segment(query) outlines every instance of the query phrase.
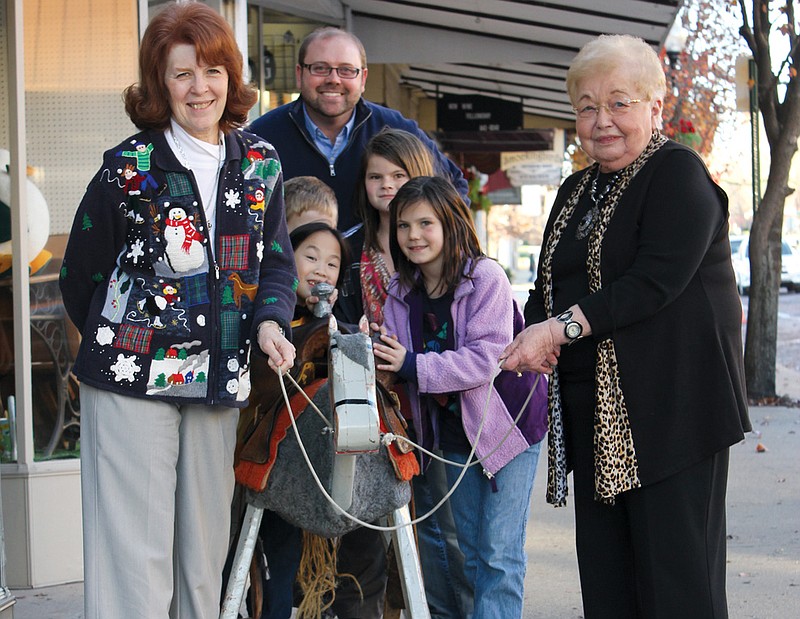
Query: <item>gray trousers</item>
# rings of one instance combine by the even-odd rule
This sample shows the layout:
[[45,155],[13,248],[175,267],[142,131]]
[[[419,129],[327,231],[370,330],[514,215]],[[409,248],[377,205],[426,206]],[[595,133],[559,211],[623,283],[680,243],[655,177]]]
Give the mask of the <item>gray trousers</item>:
[[219,616],[222,575],[230,534],[230,507],[234,486],[233,460],[239,409],[193,405],[178,405],[148,399],[130,398],[81,384],[81,448],[85,594],[85,619],[215,619]]

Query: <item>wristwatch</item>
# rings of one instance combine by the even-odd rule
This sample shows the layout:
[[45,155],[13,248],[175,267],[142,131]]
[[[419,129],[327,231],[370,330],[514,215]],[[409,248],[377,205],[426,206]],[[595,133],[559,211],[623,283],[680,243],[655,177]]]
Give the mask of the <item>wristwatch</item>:
[[573,343],[582,337],[583,329],[581,324],[573,319],[573,312],[570,310],[566,310],[557,316],[556,320],[564,324],[564,332],[565,336],[568,340],[568,345]]

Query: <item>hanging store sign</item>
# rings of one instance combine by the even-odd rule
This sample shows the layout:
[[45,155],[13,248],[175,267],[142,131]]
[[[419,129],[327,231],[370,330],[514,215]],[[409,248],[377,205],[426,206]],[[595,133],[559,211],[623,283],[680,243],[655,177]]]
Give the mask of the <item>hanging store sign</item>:
[[522,128],[522,103],[478,95],[443,95],[437,101],[437,124],[440,131],[514,131]]
[[563,161],[563,155],[555,151],[533,151],[529,152],[522,152],[502,153],[501,158],[501,168],[505,173],[513,187],[518,187],[525,185],[559,185],[561,180]]

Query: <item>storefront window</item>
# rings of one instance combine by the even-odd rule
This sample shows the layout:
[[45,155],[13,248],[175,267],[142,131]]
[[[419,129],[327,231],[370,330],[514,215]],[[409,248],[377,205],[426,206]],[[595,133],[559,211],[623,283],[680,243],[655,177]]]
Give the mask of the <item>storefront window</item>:
[[[70,371],[80,336],[64,314],[58,287],[58,271],[73,217],[87,184],[98,169],[103,152],[136,130],[124,112],[121,92],[137,79],[138,29],[137,0],[105,0],[101,2],[64,2],[60,0],[23,0],[28,196],[30,283],[33,416],[33,439],[36,460],[78,455],[78,384]],[[15,457],[11,430],[15,392],[13,296],[10,267],[11,241],[8,199],[4,192],[0,212],[0,388],[2,444],[1,460],[9,461]],[[9,70],[5,2],[2,6],[0,34],[0,148],[9,151]]]
[[255,117],[297,98],[298,94],[296,84],[295,70],[299,46],[306,35],[323,24],[270,10],[262,7],[250,6],[248,13],[248,54],[250,73],[259,93],[259,100],[251,115]]

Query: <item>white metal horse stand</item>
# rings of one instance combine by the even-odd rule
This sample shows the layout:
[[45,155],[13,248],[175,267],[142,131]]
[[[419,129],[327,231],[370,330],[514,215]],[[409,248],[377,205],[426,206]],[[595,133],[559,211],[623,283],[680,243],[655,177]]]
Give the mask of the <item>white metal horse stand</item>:
[[251,563],[263,513],[263,508],[258,508],[248,503],[246,510],[231,570],[228,581],[220,615],[220,619],[237,619],[244,595]]
[[[391,513],[387,518],[390,527],[397,527],[391,534],[395,547],[395,554],[401,578],[401,585],[405,602],[405,616],[409,619],[430,619],[417,548],[412,529],[410,525],[411,520],[408,507],[404,506]],[[248,504],[245,515],[223,603],[220,619],[237,619],[244,595],[251,561],[263,513],[263,509]]]
[[396,527],[392,532],[392,537],[395,547],[395,554],[401,578],[401,583],[407,616],[411,619],[430,619],[430,614],[426,598],[423,579],[416,542],[413,534],[409,509],[407,505],[392,512],[388,517],[389,526]]

